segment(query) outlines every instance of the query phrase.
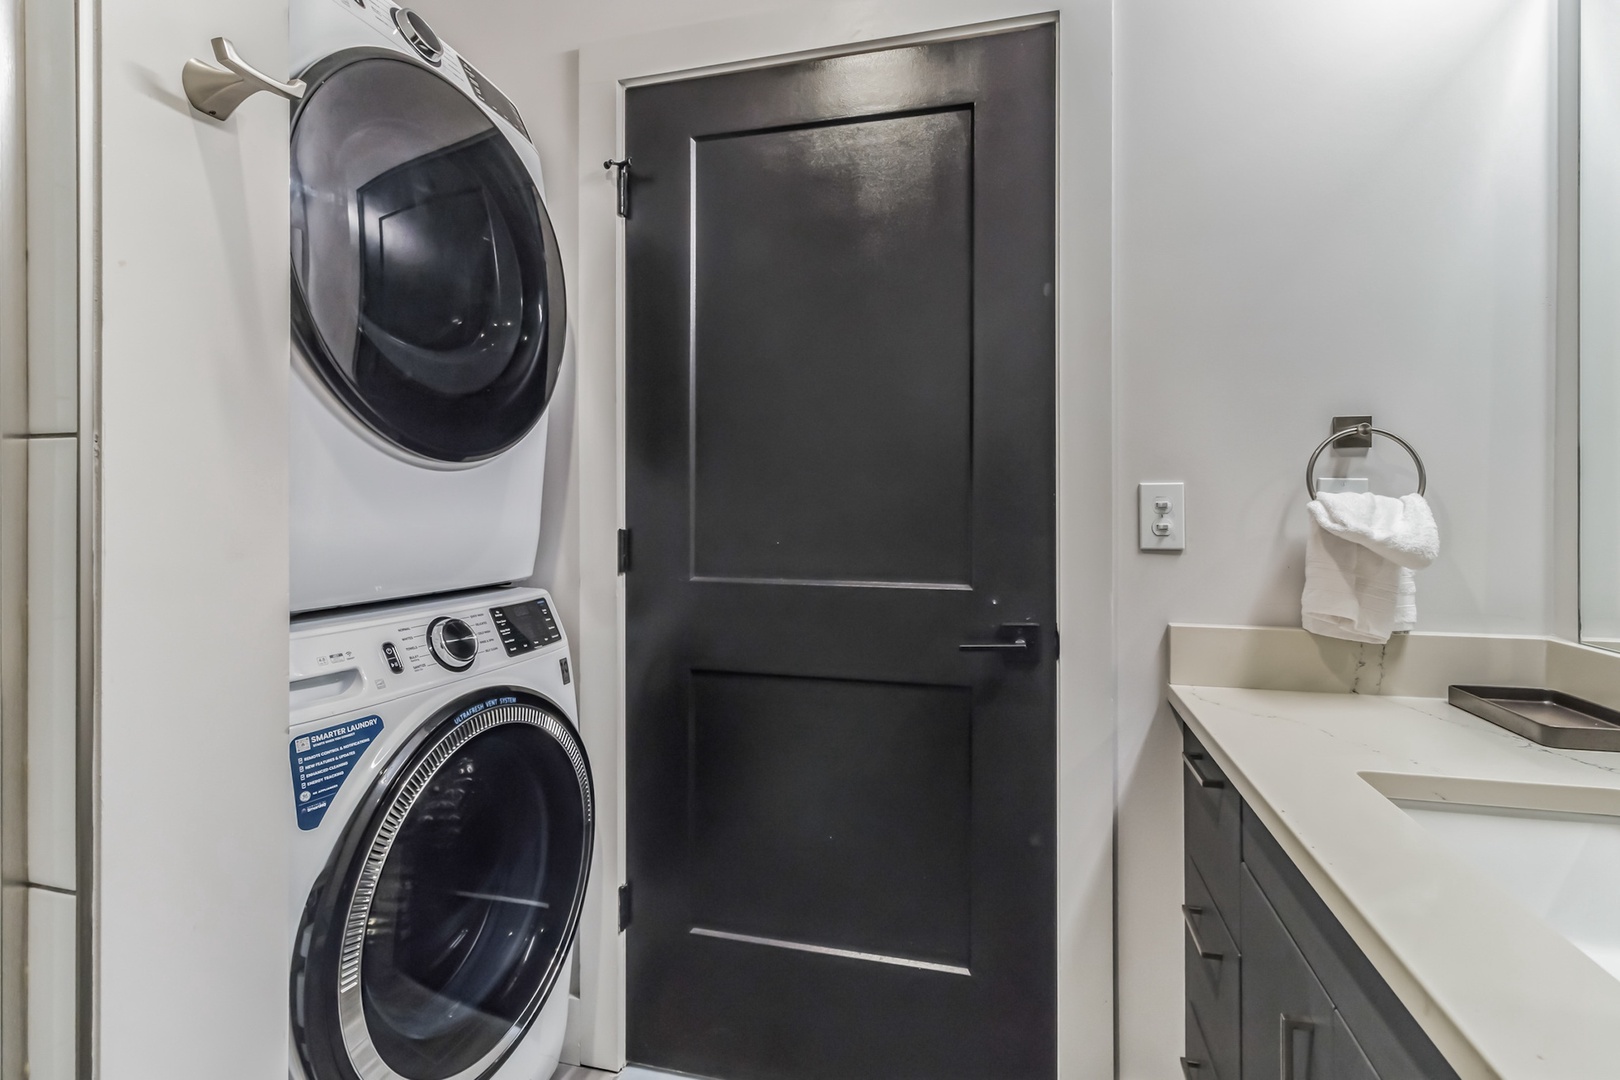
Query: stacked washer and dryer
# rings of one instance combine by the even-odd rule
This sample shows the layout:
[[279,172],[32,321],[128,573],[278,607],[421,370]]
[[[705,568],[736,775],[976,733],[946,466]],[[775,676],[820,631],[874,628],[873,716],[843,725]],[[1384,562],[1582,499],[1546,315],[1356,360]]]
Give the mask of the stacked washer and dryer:
[[291,396],[290,828],[293,832],[290,1073],[294,1080],[546,1080],[557,1065],[567,1016],[567,972],[589,869],[595,819],[589,765],[579,736],[567,638],[545,591],[511,586],[532,575],[539,536],[548,406],[568,342],[560,256],[544,204],[538,156],[512,103],[415,13],[388,0],[291,0],[293,62],[307,89],[294,111],[291,148],[293,390]]

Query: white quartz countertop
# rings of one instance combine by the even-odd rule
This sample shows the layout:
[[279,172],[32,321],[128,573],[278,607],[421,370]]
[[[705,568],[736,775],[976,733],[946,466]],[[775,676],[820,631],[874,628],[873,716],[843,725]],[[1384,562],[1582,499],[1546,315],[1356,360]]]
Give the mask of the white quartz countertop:
[[1438,699],[1172,685],[1169,694],[1175,708],[1463,1079],[1588,1080],[1620,1076],[1620,981],[1441,842],[1384,795],[1457,801],[1472,783],[1480,790],[1513,790],[1527,801],[1489,805],[1540,806],[1620,813],[1620,755],[1544,749]]

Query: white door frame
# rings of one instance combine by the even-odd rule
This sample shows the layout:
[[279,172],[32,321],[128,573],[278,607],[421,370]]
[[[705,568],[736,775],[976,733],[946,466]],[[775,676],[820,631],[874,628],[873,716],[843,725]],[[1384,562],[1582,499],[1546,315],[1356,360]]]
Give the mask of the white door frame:
[[1115,801],[1113,592],[1112,161],[1112,15],[1109,0],[1072,0],[1033,10],[1027,0],[877,0],[733,19],[616,39],[580,49],[577,313],[580,596],[576,638],[582,730],[598,787],[598,847],[593,884],[581,925],[581,1004],[571,1025],[570,1043],[584,1064],[614,1070],[625,1064],[624,938],[617,931],[617,886],[625,880],[624,749],[624,588],[616,566],[616,531],[624,525],[624,432],[623,238],[612,181],[600,163],[622,155],[626,87],[917,41],[941,40],[1052,20],[1058,24],[1058,260],[1057,280],[1059,625],[1065,642],[1058,672],[1058,1057],[1061,1080],[1089,1080],[1114,1074],[1113,822]]

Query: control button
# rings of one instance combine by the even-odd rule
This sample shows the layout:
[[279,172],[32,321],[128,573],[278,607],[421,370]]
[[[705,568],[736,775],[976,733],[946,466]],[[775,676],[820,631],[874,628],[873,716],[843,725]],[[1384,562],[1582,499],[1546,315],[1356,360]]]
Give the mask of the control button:
[[440,665],[451,671],[464,671],[472,666],[477,652],[477,638],[467,622],[456,618],[440,618],[433,621],[428,628],[428,641],[431,654]]
[[390,669],[395,674],[403,674],[404,668],[397,651],[396,647],[393,642],[385,642],[382,647],[382,651]]

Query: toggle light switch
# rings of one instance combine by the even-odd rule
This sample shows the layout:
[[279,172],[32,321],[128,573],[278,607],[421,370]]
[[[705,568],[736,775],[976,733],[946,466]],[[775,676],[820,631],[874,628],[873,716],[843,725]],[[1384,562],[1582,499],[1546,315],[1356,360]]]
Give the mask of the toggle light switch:
[[1183,483],[1144,483],[1139,485],[1139,546],[1142,551],[1180,552],[1185,546],[1185,508]]

